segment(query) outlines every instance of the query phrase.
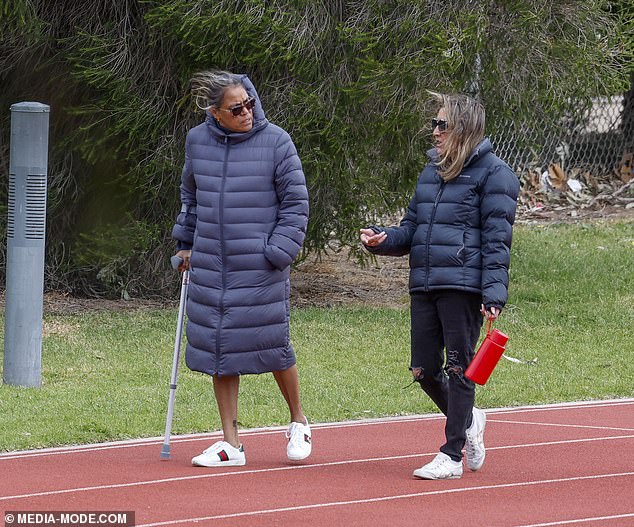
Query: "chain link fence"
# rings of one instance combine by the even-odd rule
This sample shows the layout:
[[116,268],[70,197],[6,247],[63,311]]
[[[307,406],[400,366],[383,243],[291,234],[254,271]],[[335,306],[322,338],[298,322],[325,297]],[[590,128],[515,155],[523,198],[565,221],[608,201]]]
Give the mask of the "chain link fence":
[[[595,187],[602,181],[613,180],[615,176],[625,182],[631,180],[631,165],[626,147],[626,139],[622,124],[624,105],[624,96],[616,96],[608,98],[596,98],[590,105],[573,107],[569,114],[545,123],[542,117],[539,122],[517,121],[506,121],[499,123],[491,133],[491,138],[497,154],[509,164],[523,180],[528,181],[540,176],[551,167],[556,164],[567,178],[581,179],[583,184],[591,188]],[[627,170],[629,166],[630,172],[628,177]]]

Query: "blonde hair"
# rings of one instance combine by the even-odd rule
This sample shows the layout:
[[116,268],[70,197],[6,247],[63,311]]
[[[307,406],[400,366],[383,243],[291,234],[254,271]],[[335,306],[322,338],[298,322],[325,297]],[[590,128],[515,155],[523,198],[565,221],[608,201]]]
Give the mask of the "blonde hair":
[[457,177],[462,170],[466,161],[475,148],[484,139],[485,121],[485,109],[479,101],[463,94],[449,95],[429,91],[429,92],[440,108],[444,108],[448,124],[443,144],[443,153],[436,162],[439,168],[438,172],[444,181],[449,181]]

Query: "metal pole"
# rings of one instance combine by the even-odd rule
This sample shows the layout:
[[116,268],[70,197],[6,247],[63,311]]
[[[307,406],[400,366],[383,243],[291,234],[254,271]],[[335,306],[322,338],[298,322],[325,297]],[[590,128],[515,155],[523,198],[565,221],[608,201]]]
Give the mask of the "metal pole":
[[49,105],[34,102],[22,102],[11,106],[11,133],[8,210],[4,357],[3,383],[31,387],[41,387],[41,369],[43,310],[44,248],[46,221],[47,172],[48,156]]

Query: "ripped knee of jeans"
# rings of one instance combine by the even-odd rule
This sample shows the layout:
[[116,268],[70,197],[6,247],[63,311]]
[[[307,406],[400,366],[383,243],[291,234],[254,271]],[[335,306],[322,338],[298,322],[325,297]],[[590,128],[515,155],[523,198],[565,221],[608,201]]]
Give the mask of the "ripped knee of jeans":
[[411,367],[410,370],[412,372],[413,378],[413,382],[422,382],[422,381],[424,377],[424,369],[421,367]]
[[458,379],[464,381],[464,372],[465,370],[458,360],[458,352],[455,350],[447,350],[447,361],[444,369],[447,375]]
[[459,366],[452,366],[446,365],[445,370],[448,376],[462,377],[464,372],[463,368]]

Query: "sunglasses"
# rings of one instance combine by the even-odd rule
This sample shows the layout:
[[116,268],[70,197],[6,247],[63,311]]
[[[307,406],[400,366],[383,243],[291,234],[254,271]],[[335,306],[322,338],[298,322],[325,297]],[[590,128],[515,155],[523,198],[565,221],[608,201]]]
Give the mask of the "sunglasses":
[[432,132],[437,126],[440,132],[447,130],[448,125],[448,121],[434,118],[431,120],[432,128]]
[[243,103],[239,105],[226,109],[222,108],[218,108],[218,110],[231,112],[233,116],[237,117],[242,114],[244,108],[250,111],[255,107],[256,101],[255,97],[251,97]]

